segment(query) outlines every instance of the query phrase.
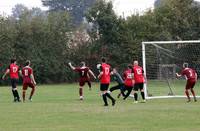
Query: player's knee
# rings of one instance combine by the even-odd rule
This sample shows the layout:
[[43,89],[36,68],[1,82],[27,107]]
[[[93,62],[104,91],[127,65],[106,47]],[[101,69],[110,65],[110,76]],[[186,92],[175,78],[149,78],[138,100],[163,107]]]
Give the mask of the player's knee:
[[185,92],[188,92],[189,90],[190,89],[185,89]]

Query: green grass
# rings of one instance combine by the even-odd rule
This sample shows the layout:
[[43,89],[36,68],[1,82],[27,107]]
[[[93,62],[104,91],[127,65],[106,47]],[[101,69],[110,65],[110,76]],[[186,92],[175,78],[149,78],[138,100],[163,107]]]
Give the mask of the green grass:
[[[150,80],[152,81],[148,81],[148,89],[149,93],[153,95],[154,96],[164,96],[169,95],[167,94],[171,92],[170,91],[169,87],[170,85],[171,90],[173,91],[174,95],[184,95],[184,91],[186,83],[186,80],[169,80],[169,86],[168,85],[166,81],[167,80]],[[197,90],[200,85],[198,81],[197,84],[196,84],[194,89]]]
[[[170,131],[186,131],[191,130],[195,131],[200,130],[200,106],[199,102],[186,103],[184,99],[158,99],[148,100],[147,103],[142,103],[134,104],[132,98],[130,98],[125,101],[121,99],[117,99],[116,106],[102,107],[103,103],[98,90],[98,83],[93,87],[92,91],[89,91],[87,85],[84,89],[85,101],[78,101],[78,88],[77,84],[62,84],[60,85],[46,85],[38,86],[35,96],[33,98],[33,102],[19,103],[13,103],[10,90],[8,87],[0,87],[0,131]],[[116,98],[118,91],[115,91],[112,95]]]

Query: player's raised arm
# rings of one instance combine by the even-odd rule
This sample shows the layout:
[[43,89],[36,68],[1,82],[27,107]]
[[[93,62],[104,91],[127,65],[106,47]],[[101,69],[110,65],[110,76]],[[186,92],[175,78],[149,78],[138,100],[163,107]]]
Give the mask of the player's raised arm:
[[96,79],[96,77],[93,72],[89,69],[89,73],[93,76],[94,79]]
[[75,69],[74,65],[73,67],[70,61],[68,64],[71,69],[74,70],[75,70]]
[[3,81],[5,79],[6,75],[8,75],[10,73],[10,69],[8,68],[2,77]]

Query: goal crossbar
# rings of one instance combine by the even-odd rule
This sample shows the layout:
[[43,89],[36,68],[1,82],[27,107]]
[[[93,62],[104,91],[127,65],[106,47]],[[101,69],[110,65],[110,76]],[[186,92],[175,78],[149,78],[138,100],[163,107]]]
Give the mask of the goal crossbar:
[[200,43],[200,40],[187,40],[185,41],[151,41],[147,42],[146,40],[146,42],[142,42],[142,44],[170,44],[175,43],[173,44],[184,43]]

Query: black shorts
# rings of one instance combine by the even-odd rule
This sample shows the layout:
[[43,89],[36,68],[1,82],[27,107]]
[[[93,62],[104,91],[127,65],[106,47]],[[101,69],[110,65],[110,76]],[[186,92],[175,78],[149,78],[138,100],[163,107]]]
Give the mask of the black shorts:
[[134,91],[138,91],[138,89],[143,90],[144,84],[145,83],[135,83],[134,88],[133,87]]
[[100,84],[100,91],[104,91],[108,90],[109,86],[109,84]]
[[11,83],[12,89],[18,88],[17,87],[18,79],[11,79]]

